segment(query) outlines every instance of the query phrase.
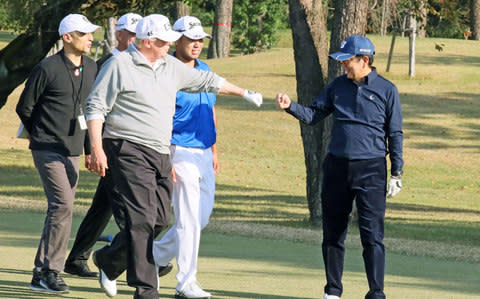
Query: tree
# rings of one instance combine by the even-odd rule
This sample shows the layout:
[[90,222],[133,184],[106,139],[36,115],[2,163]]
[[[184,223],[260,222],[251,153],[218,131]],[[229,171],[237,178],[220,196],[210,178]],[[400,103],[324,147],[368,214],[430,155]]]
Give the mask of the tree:
[[207,58],[217,58],[228,57],[230,52],[230,46],[231,26],[232,22],[233,0],[217,0],[216,4],[215,11],[214,23],[212,29],[212,37],[209,45]]
[[[330,43],[330,52],[338,51],[340,49],[341,43],[345,38],[351,35],[356,34],[364,35],[366,31],[368,6],[368,0],[335,0],[334,17]],[[334,60],[329,60],[329,72],[328,77],[329,81],[342,74],[343,72],[339,63]]]
[[471,0],[471,11],[472,25],[473,39],[478,40],[480,40],[480,0]]
[[58,31],[58,25],[61,20],[66,14],[66,12],[77,11],[83,2],[83,0],[60,0],[53,4],[42,8],[33,14],[33,19],[25,33],[21,34],[0,51],[0,108],[4,106],[10,93],[27,78],[30,71],[48,52],[59,38]]
[[70,13],[84,13],[92,22],[102,21],[108,17],[119,15],[131,11],[138,11],[145,15],[152,12],[162,3],[167,1],[157,0],[121,1],[109,0],[53,0],[49,2],[42,0],[3,0],[0,6],[2,13],[0,19],[2,27],[15,30],[21,34],[0,51],[0,109],[4,106],[10,93],[27,78],[30,71],[40,60],[44,58],[59,38],[58,33],[58,25],[63,17]]
[[190,8],[187,3],[186,3],[182,1],[176,1],[175,5],[176,7],[176,15],[175,20],[176,20],[184,16],[190,15]]
[[[304,105],[309,105],[325,86],[327,77],[328,59],[328,48],[326,22],[321,0],[289,0],[289,14],[292,31],[294,53],[296,72],[298,102]],[[304,150],[306,169],[307,174],[306,181],[306,191],[311,223],[316,226],[320,226],[322,217],[321,208],[321,187],[322,175],[321,166],[323,159],[323,153],[326,149],[324,148],[327,141],[317,136],[328,137],[323,135],[324,129],[322,124],[314,126],[310,126],[300,123],[301,132]]]
[[[326,24],[321,0],[289,0],[289,11],[294,47],[294,53],[296,69],[298,102],[308,106],[325,86],[328,81],[341,74],[340,63],[333,61],[328,62]],[[304,149],[307,178],[306,184],[308,205],[310,214],[310,221],[313,225],[320,226],[322,217],[321,206],[321,194],[323,175],[322,164],[327,152],[332,122],[331,116],[314,127],[301,124],[301,132]],[[344,1],[336,0],[330,46],[330,52],[338,51],[343,40],[351,34],[365,34],[368,6],[368,0],[348,0]]]
[[250,1],[252,2],[242,1],[236,2],[233,11],[234,28],[233,45],[245,54],[254,53],[261,50],[268,49],[275,45],[277,40],[276,33],[280,26],[285,23],[285,14],[287,10],[287,4],[286,0],[265,0],[263,1]]

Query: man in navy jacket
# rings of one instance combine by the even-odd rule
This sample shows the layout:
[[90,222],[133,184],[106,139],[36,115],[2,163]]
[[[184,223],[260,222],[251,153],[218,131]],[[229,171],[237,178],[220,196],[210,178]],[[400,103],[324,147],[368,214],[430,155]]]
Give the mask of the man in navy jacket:
[[[334,122],[332,128],[328,154],[323,165],[324,176],[322,188],[323,238],[322,248],[326,274],[325,299],[336,299],[341,296],[343,287],[341,282],[345,250],[344,243],[348,226],[348,217],[352,209],[352,203],[355,198],[358,210],[360,235],[363,248],[363,256],[369,287],[366,299],[385,299],[384,287],[385,251],[383,242],[384,232],[384,218],[386,206],[386,196],[393,197],[400,191],[403,165],[402,150],[403,138],[400,100],[396,86],[379,75],[373,65],[374,45],[368,38],[354,34],[343,41],[339,52],[330,55],[330,57],[341,62],[346,74],[335,78],[315,100],[311,106],[306,107],[294,102],[285,94],[278,94],[276,98],[277,106],[306,124],[315,124],[332,113]],[[387,166],[386,154],[390,154],[391,168],[391,175],[386,193]]]

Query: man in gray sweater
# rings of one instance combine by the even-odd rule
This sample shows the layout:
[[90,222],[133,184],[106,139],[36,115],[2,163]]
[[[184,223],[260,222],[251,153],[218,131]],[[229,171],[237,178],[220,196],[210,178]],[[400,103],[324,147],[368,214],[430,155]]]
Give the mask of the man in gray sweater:
[[[125,51],[115,56],[105,63],[96,80],[91,93],[86,102],[86,113],[92,152],[92,161],[90,170],[97,172],[100,176],[105,176],[107,168],[112,177],[113,185],[112,211],[120,230],[111,244],[95,252],[93,258],[100,271],[100,284],[109,297],[116,295],[116,286],[115,279],[126,269],[128,285],[136,288],[134,299],[158,299],[156,270],[152,252],[153,239],[169,224],[171,202],[172,182],[169,152],[172,128],[172,121],[175,110],[176,92],[180,90],[194,93],[203,91],[240,96],[258,106],[263,102],[261,94],[249,91],[232,84],[214,73],[195,70],[168,54],[169,46],[182,35],[172,30],[168,18],[154,14],[143,18],[137,26],[136,33],[137,41]],[[104,130],[102,137],[102,125]]]

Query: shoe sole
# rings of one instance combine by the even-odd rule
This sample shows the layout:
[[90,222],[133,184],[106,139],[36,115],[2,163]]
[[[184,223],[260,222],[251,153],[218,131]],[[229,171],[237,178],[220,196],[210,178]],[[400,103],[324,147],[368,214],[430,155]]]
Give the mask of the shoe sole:
[[197,297],[188,297],[182,294],[175,294],[175,298],[178,299],[211,299],[212,297],[213,296]]
[[164,267],[163,267],[162,271],[159,271],[158,273],[158,277],[162,277],[166,275],[172,271],[173,267],[174,266],[170,263],[169,263]]
[[41,279],[40,284],[43,288],[43,292],[58,293],[56,294],[65,293],[69,293],[69,289],[65,290],[56,290],[48,288],[48,287]]
[[37,286],[30,284],[29,288],[34,291],[44,292],[48,291],[42,286]]
[[77,271],[71,271],[66,269],[65,268],[63,272],[68,273],[66,274],[74,275],[85,278],[98,278],[99,276],[99,274],[94,272],[91,272],[95,274],[89,274],[81,273]]

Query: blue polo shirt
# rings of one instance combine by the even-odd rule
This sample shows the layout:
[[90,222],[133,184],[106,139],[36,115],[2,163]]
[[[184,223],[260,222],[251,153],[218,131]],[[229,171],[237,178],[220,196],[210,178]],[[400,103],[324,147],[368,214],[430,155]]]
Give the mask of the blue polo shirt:
[[403,165],[402,150],[403,139],[401,106],[398,91],[395,85],[377,73],[374,67],[371,72],[360,82],[348,79],[346,75],[339,76],[330,84],[324,90],[308,108],[292,101],[291,107],[285,111],[307,124],[315,124],[331,114],[333,115],[333,125],[331,133],[331,141],[329,145],[329,152],[334,156],[352,159],[368,159],[384,157],[390,153],[391,167],[391,173],[394,174],[402,170]]
[[[176,109],[173,120],[173,127],[171,144],[177,145],[185,147],[190,147],[206,149],[216,143],[216,128],[214,123],[213,108],[216,103],[216,95],[212,93],[200,92],[202,93],[187,93],[179,90],[176,95]],[[200,60],[196,59],[194,68],[206,71],[210,71],[209,66]]]

